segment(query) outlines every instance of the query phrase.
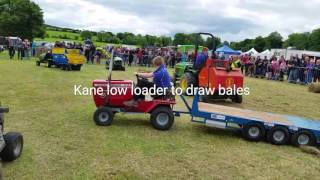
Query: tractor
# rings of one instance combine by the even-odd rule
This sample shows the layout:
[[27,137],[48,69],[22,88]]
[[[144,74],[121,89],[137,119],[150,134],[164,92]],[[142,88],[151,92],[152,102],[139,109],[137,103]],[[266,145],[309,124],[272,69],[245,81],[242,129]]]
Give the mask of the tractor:
[[[118,71],[116,70],[120,71],[118,70],[123,71],[125,71],[125,63],[121,57],[115,57],[112,62],[113,62],[113,66],[112,64],[113,70]],[[106,61],[106,69],[109,69],[110,65],[110,62],[108,61]]]
[[201,97],[203,101],[210,99],[230,99],[236,103],[242,103],[242,96],[237,94],[229,95],[219,95],[217,89],[222,88],[228,88],[237,89],[243,87],[243,76],[240,69],[234,68],[236,69],[231,69],[229,61],[216,59],[215,50],[216,49],[215,44],[213,44],[212,57],[208,57],[208,58],[205,62],[204,66],[200,69],[195,69],[195,62],[198,54],[198,50],[199,44],[198,46],[199,38],[203,35],[208,35],[214,39],[213,35],[209,33],[198,33],[196,44],[195,53],[195,57],[193,66],[189,65],[191,64],[186,65],[180,64],[176,65],[175,73],[174,78],[178,80],[182,73],[184,73],[180,79],[180,86],[185,93],[187,88],[192,86],[195,87],[200,87],[213,89],[214,87],[215,91],[214,94],[209,96]]
[[[195,73],[196,73],[196,71],[192,62],[179,62],[181,63],[177,63],[174,67],[174,72],[173,81],[175,86],[176,86],[178,81],[179,83],[182,77],[183,77],[186,72]],[[183,53],[189,52],[195,50],[195,45],[178,45],[178,51],[179,51]],[[201,46],[198,46],[198,51],[203,51],[201,50],[206,47]]]

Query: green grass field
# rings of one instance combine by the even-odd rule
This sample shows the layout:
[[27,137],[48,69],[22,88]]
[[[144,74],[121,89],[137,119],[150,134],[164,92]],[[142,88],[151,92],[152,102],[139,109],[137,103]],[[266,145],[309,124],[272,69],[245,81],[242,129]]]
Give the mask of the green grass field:
[[[106,71],[103,65],[85,65],[81,72],[65,72],[58,69],[51,69],[36,66],[34,60],[27,61],[9,60],[4,52],[0,56],[0,100],[2,104],[10,107],[10,113],[6,115],[5,131],[20,131],[24,136],[25,144],[22,156],[16,161],[3,164],[4,178],[13,180],[24,179],[166,179],[317,179],[320,175],[320,162],[318,157],[303,152],[298,148],[287,146],[275,146],[265,142],[254,143],[243,140],[239,133],[211,128],[191,123],[189,116],[183,116],[175,119],[175,123],[171,131],[161,132],[153,129],[149,123],[149,115],[116,115],[113,125],[109,127],[99,127],[94,124],[92,117],[95,110],[94,103],[91,96],[73,96],[73,87],[76,83],[89,87],[93,79],[106,78]],[[294,85],[286,83],[254,79],[249,78],[244,81],[251,91],[250,96],[245,97],[243,105],[236,105],[226,102],[222,104],[270,112],[290,114],[320,119],[319,102],[320,94],[309,93],[306,86]],[[133,73],[139,68],[128,68],[127,72],[114,72],[113,77],[120,79],[134,79]],[[183,108],[183,104],[179,100],[177,109]]]
[[[41,38],[35,38],[35,41],[42,41],[53,42],[65,40],[66,41],[73,41],[79,43],[83,43],[83,41],[80,35],[81,34],[69,32],[55,31],[51,30],[47,30],[46,33],[47,34],[50,36],[43,39]],[[108,43],[98,42],[97,41],[97,37],[95,36],[93,36],[92,39],[93,40],[95,45],[98,46],[103,46],[107,44]],[[71,39],[62,39],[58,37],[61,36],[66,36]],[[76,39],[75,37],[77,37],[77,41]],[[109,44],[111,44],[110,42]]]

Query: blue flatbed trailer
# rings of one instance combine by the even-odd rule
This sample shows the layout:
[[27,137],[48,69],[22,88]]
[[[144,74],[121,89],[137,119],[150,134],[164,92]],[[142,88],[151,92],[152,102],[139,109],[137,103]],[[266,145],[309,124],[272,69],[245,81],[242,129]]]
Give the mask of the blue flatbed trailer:
[[179,111],[174,111],[176,117],[181,115],[179,114],[191,114],[191,122],[201,123],[211,127],[227,129],[241,128],[244,138],[250,141],[258,141],[262,140],[266,137],[269,142],[273,144],[279,145],[291,143],[296,146],[305,145],[320,145],[320,120],[317,121],[294,116],[274,114],[243,109],[200,102],[198,94],[193,99],[192,107],[191,108],[186,100],[182,95],[181,97],[188,110],[187,112]]

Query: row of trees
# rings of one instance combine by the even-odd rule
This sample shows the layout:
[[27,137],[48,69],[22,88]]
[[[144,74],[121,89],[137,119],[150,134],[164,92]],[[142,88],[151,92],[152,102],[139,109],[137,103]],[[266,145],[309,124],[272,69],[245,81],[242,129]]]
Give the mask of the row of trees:
[[283,41],[283,38],[280,33],[276,32],[273,32],[266,37],[263,37],[259,36],[254,39],[246,39],[242,41],[238,42],[232,42],[230,43],[230,47],[234,49],[245,51],[247,51],[253,47],[258,51],[260,52],[266,49],[277,48],[286,48],[290,47],[295,48],[301,50],[307,50],[320,51],[320,28],[316,29],[311,32],[299,33],[293,33],[289,35],[287,40]]
[[[161,47],[174,45],[185,44],[194,44],[196,40],[197,36],[196,34],[191,34],[177,33],[173,38],[168,36],[162,36],[142,35],[140,34],[136,35],[132,33],[126,32],[122,33],[122,32],[115,34],[111,32],[107,32],[104,31],[96,33],[96,40],[99,42],[111,43],[118,44],[139,45],[143,47],[148,46],[156,46]],[[211,49],[213,48],[213,42],[212,38],[210,38],[202,37],[198,39],[199,45],[205,46]],[[82,39],[92,39],[95,34],[94,34],[90,31],[82,31],[80,35],[81,35]],[[220,38],[215,38],[215,46],[217,46],[221,44],[221,42]]]
[[[280,33],[276,32],[271,33],[265,37],[259,36],[253,39],[246,39],[242,41],[236,42],[232,42],[224,41],[223,43],[219,37],[215,37],[214,42],[211,37],[202,37],[198,40],[199,44],[207,47],[212,50],[214,44],[217,48],[223,44],[229,45],[232,48],[237,50],[246,51],[253,48],[260,52],[264,51],[265,49],[278,48],[285,48],[292,47],[298,49],[304,50],[309,50],[320,51],[320,28],[312,31],[313,32],[299,33],[294,33],[289,35],[287,40],[283,41],[283,38]],[[97,36],[97,41],[102,42],[119,44],[119,43],[131,45],[150,46],[150,45],[159,47],[166,46],[184,44],[194,44],[196,40],[196,34],[191,34],[179,33],[175,34],[173,38],[167,36],[163,36],[139,35],[141,34],[136,35],[128,32],[115,34],[111,32],[99,32],[94,34],[90,31],[82,31],[80,36],[84,39],[91,38],[95,35]]]

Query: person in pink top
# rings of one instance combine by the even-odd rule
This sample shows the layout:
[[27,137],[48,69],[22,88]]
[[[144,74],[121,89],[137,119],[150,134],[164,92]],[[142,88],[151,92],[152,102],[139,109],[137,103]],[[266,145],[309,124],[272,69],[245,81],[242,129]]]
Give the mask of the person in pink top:
[[278,62],[276,57],[273,57],[271,62],[272,68],[272,79],[274,80],[278,80],[279,76],[280,68],[279,62]]
[[285,60],[284,56],[281,56],[280,60],[279,61],[279,67],[280,73],[279,80],[282,81],[284,80],[284,75],[287,69],[287,64]]

